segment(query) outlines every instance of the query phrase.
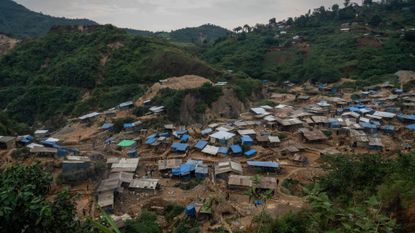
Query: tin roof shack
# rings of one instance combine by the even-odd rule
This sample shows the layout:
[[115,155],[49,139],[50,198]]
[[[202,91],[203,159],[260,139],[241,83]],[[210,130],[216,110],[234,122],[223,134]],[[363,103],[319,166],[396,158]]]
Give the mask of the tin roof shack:
[[233,142],[235,134],[223,131],[219,131],[214,133],[209,136],[210,138],[210,142],[215,144],[216,143],[225,146],[230,146]]
[[89,157],[81,156],[67,156],[66,160],[63,161],[62,166],[62,172],[65,173],[72,173],[83,172],[87,170],[91,167],[91,161]]
[[188,178],[194,173],[198,166],[199,166],[203,165],[203,161],[189,159],[186,163],[182,164],[178,167],[174,168],[172,168],[172,175],[174,176]]
[[298,131],[303,135],[303,138],[308,142],[322,142],[327,140],[328,138],[323,132],[317,129],[315,129],[311,130],[306,128],[302,128]]
[[12,149],[16,147],[16,139],[15,137],[5,136],[0,136],[0,149],[5,150],[7,150]]
[[34,147],[30,149],[30,153],[32,153],[36,156],[41,157],[57,157],[58,150],[57,148],[45,147]]
[[166,160],[159,160],[158,163],[158,167],[159,171],[163,171],[170,170],[174,168],[180,167],[181,163],[182,165],[182,160],[180,159],[168,159]]
[[42,139],[49,136],[49,130],[43,129],[39,129],[41,130],[36,130],[34,133],[34,137],[37,139]]
[[312,125],[321,127],[325,127],[328,126],[329,121],[327,117],[325,116],[311,116],[311,118],[314,123]]
[[195,177],[200,180],[201,180],[207,177],[208,175],[209,169],[207,164],[201,164],[197,166],[195,170]]
[[159,187],[160,187],[159,180],[160,179],[154,179],[142,178],[140,179],[133,179],[130,184],[129,187],[130,190],[139,191],[154,191],[154,194]]
[[275,173],[279,171],[281,167],[280,164],[274,161],[257,161],[251,160],[253,161],[247,161],[247,164],[249,168],[254,170],[256,172],[271,172]]
[[275,191],[277,187],[277,183],[276,178],[272,177],[259,177],[258,181],[255,181],[255,178],[251,176],[231,175],[229,177],[228,183],[228,187],[231,189],[246,189],[254,187],[257,189],[264,190],[270,190]]
[[252,146],[254,142],[252,138],[251,137],[247,135],[243,135],[242,137],[241,135],[241,141],[242,145],[251,146]]
[[279,129],[283,131],[292,131],[296,130],[301,127],[303,126],[303,122],[300,120],[296,118],[292,118],[286,119],[276,118],[276,120],[278,124]]
[[128,185],[132,182],[134,175],[133,173],[125,172],[121,172],[117,173],[112,173],[109,175],[109,179],[118,179],[120,181],[120,185],[124,187],[128,187]]
[[188,148],[188,145],[183,143],[173,143],[171,147],[171,150],[174,152],[184,153],[187,152]]
[[112,191],[105,191],[107,192],[103,192],[99,194],[98,195],[98,206],[105,209],[111,213],[114,207],[114,192]]
[[371,150],[382,151],[384,147],[384,146],[382,142],[381,138],[373,137],[369,137],[369,149]]
[[242,174],[243,172],[242,166],[241,163],[229,160],[227,161],[221,161],[216,164],[214,168],[215,175],[216,177],[226,179],[229,174]]
[[111,167],[111,172],[130,172],[135,173],[138,167],[139,162],[139,158],[122,158],[117,162],[113,163]]
[[128,102],[124,102],[120,104],[117,106],[120,110],[124,110],[133,108],[134,106],[134,105],[133,101],[126,101]]
[[214,156],[218,154],[219,148],[219,147],[208,145],[207,146],[206,145],[202,151],[204,153],[209,155],[213,155]]
[[367,147],[369,142],[369,140],[367,134],[364,132],[359,130],[349,129],[349,134],[351,142],[352,147]]
[[90,122],[96,119],[96,118],[101,114],[97,112],[93,112],[88,114],[78,117],[80,118],[78,118],[81,122],[85,123]]

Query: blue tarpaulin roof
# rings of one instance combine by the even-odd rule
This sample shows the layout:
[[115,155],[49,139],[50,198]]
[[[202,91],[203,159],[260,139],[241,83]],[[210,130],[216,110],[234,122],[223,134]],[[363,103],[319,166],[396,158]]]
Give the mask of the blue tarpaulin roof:
[[247,161],[247,163],[249,166],[262,167],[275,168],[279,168],[280,166],[280,164],[276,162],[270,161]]
[[398,114],[397,117],[399,119],[410,121],[415,121],[415,115],[411,114],[412,115]]
[[383,128],[384,130],[391,131],[395,131],[395,127],[392,125],[384,125]]
[[171,147],[174,150],[172,151],[185,152],[187,150],[188,146],[187,144],[179,143],[173,143]]
[[147,140],[145,142],[146,145],[150,145],[154,143],[157,139],[156,137],[151,137],[147,138]]
[[242,149],[240,145],[231,145],[231,149],[232,153],[237,154],[242,153]]
[[224,154],[224,155],[228,154],[229,149],[225,147],[220,147],[218,151],[219,154]]
[[189,140],[190,136],[188,134],[184,134],[181,138],[181,142],[187,142]]
[[126,129],[134,127],[134,124],[132,123],[124,123],[123,126],[124,129]]
[[200,150],[203,150],[206,146],[208,143],[208,142],[204,140],[200,140],[196,143],[195,148],[196,148]]
[[115,124],[109,123],[105,123],[101,126],[101,130],[102,129],[106,130],[112,128],[114,125]]
[[253,139],[248,135],[243,135],[242,137],[241,135],[241,140],[243,144],[248,143],[252,143],[253,141]]
[[182,135],[188,133],[188,131],[186,130],[181,130],[174,132],[178,135]]
[[156,133],[154,134],[153,134],[147,137],[147,139],[152,138],[158,137],[156,136],[159,134]]
[[412,124],[407,126],[405,127],[411,130],[414,130],[415,132],[415,124]]
[[34,138],[32,137],[34,136],[28,135],[24,136],[20,139],[21,144],[22,143],[27,144],[33,141]]
[[361,122],[359,123],[363,128],[370,129],[377,129],[378,127],[377,125],[365,122]]
[[252,149],[250,150],[245,152],[244,155],[250,157],[256,154],[258,152],[254,149]]
[[168,137],[169,135],[169,133],[167,132],[162,132],[164,133],[160,133],[159,136],[162,137]]
[[182,176],[189,175],[192,170],[192,165],[190,164],[182,164],[181,166],[177,168],[173,168],[172,170],[172,174],[175,176]]

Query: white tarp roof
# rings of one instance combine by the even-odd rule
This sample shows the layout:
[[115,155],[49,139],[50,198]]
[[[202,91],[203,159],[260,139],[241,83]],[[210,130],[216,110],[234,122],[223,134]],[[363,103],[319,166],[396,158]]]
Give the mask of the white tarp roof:
[[243,130],[238,130],[237,132],[241,135],[254,135],[256,134],[255,130],[251,129],[247,129]]
[[201,151],[204,153],[211,155],[216,155],[218,153],[219,147],[208,145]]
[[234,137],[235,135],[235,134],[223,131],[220,131],[216,132],[210,135],[210,137],[221,140],[228,140]]
[[257,115],[267,115],[271,114],[267,112],[264,108],[260,107],[256,108],[251,108],[250,110],[256,114]]
[[100,115],[101,114],[97,112],[93,112],[88,114],[87,114],[79,117],[80,120],[84,120],[95,117]]
[[378,116],[384,118],[393,118],[397,115],[394,113],[387,112],[375,111],[377,112],[373,113],[374,116]]
[[37,134],[45,134],[49,132],[49,130],[46,130],[42,129],[41,130],[37,130],[33,133],[36,135]]

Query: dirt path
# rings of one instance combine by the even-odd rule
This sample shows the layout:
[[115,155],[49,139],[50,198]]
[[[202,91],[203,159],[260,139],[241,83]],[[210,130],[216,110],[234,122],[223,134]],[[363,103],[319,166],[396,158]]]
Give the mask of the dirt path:
[[286,179],[290,178],[292,175],[299,171],[309,169],[308,167],[303,167],[301,168],[297,168],[291,171],[287,174],[281,179],[279,179],[279,182],[277,188],[277,193],[279,194],[280,198],[281,199],[292,202],[297,202],[303,204],[304,201],[303,198],[292,195],[289,195],[283,192],[282,191],[281,189],[282,185]]

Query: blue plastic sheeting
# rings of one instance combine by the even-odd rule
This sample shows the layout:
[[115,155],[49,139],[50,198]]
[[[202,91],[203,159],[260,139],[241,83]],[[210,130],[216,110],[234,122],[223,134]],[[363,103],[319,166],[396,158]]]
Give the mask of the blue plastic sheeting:
[[231,149],[232,153],[237,154],[242,153],[242,149],[241,146],[237,145],[231,145]]
[[263,205],[264,203],[264,201],[260,200],[255,200],[255,205]]
[[190,217],[195,217],[196,215],[196,209],[194,204],[190,204],[186,206],[185,210],[185,214]]
[[411,125],[406,126],[406,128],[410,129],[411,130],[415,131],[415,124],[411,124]]
[[153,134],[147,137],[147,139],[152,138],[158,137],[156,136],[159,134],[156,133],[154,134]]
[[378,127],[377,125],[365,122],[361,122],[359,123],[363,128],[368,129],[377,129]]
[[188,145],[187,144],[179,143],[173,143],[171,147],[173,151],[178,152],[186,152],[188,148]]
[[280,164],[276,162],[268,161],[267,162],[263,161],[247,161],[248,166],[260,167],[273,168],[279,168],[280,166]]
[[220,147],[218,151],[218,155],[219,154],[227,155],[229,150],[227,147]]
[[177,168],[173,168],[172,170],[172,174],[175,176],[183,176],[190,175],[191,172],[193,167],[192,164],[182,164],[181,166]]
[[20,139],[20,142],[24,144],[28,144],[32,142],[34,138],[32,137],[34,136],[28,135],[25,136]]
[[258,152],[254,149],[252,149],[250,150],[245,152],[244,155],[250,157],[256,154]]
[[104,123],[101,127],[101,129],[106,130],[111,129],[114,125],[115,124],[109,123]]
[[394,132],[395,131],[395,127],[392,125],[387,125],[383,126],[384,131],[389,132]]
[[131,158],[136,158],[137,156],[137,151],[135,150],[131,150],[127,152],[127,155]]
[[403,121],[415,121],[415,115],[411,114],[413,115],[398,114],[397,117],[398,120]]
[[124,129],[126,129],[134,127],[134,124],[132,123],[124,123],[123,126]]
[[208,142],[204,140],[200,140],[196,143],[195,148],[199,150],[203,150],[206,146],[208,143]]
[[330,128],[341,128],[341,124],[338,120],[334,118],[331,118],[328,120]]
[[243,145],[251,145],[253,144],[253,140],[250,136],[246,135],[242,135],[244,136],[241,136],[241,140]]
[[146,145],[151,145],[158,140],[157,139],[156,137],[149,137],[151,138],[147,138],[147,140],[145,142]]
[[167,132],[162,132],[164,133],[160,133],[159,136],[160,137],[169,137],[169,133]]
[[186,130],[178,130],[180,131],[176,131],[175,134],[180,135],[186,134],[189,132]]
[[42,141],[42,142],[40,143],[46,147],[51,147],[56,148],[60,146],[55,142]]
[[188,134],[184,134],[181,138],[181,142],[187,142],[189,140],[190,136]]

